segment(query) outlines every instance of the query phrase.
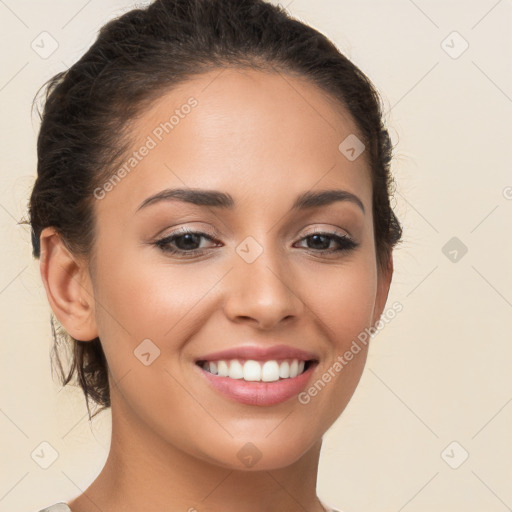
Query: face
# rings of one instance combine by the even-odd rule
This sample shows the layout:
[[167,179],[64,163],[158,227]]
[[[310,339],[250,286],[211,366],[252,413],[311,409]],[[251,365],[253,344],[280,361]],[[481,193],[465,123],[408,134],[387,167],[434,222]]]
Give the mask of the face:
[[[195,78],[161,97],[133,126],[135,157],[115,179],[105,185],[94,203],[97,225],[91,288],[94,299],[94,320],[110,369],[113,414],[119,410],[145,443],[157,438],[200,460],[230,468],[244,468],[244,451],[262,454],[254,469],[272,469],[292,464],[314,446],[347,405],[359,381],[366,360],[367,344],[346,363],[339,363],[359,334],[378,320],[386,299],[390,279],[377,273],[372,215],[372,187],[365,153],[351,161],[337,148],[346,137],[359,131],[347,113],[314,85],[285,75],[250,70],[218,70]],[[319,191],[339,191],[308,202]]]

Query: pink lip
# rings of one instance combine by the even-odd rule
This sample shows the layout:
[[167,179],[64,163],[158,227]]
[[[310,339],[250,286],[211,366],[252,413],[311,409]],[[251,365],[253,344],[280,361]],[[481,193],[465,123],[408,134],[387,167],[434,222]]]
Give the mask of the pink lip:
[[281,403],[299,394],[307,385],[317,364],[313,363],[306,371],[294,378],[283,379],[272,382],[247,382],[242,379],[232,379],[228,377],[221,377],[214,375],[195,364],[197,369],[207,379],[214,389],[231,399],[243,404],[261,406],[269,406]]
[[249,359],[263,361],[267,360],[290,359],[295,359],[307,361],[310,360],[317,360],[320,358],[316,354],[285,345],[275,345],[271,347],[264,347],[253,345],[241,346],[211,353],[197,359],[195,361],[212,361],[236,359],[243,360]]

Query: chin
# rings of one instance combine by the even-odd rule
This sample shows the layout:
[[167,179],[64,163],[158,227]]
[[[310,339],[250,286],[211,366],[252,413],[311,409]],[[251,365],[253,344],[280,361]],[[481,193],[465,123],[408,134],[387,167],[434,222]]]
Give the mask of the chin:
[[322,436],[306,439],[298,432],[291,433],[284,429],[282,435],[272,434],[266,437],[267,434],[241,439],[231,438],[223,443],[217,443],[213,445],[213,449],[206,449],[198,456],[213,465],[236,471],[262,471],[275,470],[287,467],[295,463],[299,460],[320,441]]

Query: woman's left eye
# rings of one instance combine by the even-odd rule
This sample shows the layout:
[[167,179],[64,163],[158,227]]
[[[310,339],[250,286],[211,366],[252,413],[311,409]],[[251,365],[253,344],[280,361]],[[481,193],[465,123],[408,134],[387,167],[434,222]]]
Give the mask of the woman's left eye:
[[[209,248],[201,247],[201,239],[205,239],[211,242],[217,242],[212,236],[202,232],[190,231],[184,229],[169,235],[155,242],[154,245],[158,246],[164,253],[177,254],[185,256],[194,256],[207,250]],[[306,249],[313,252],[324,253],[337,253],[354,249],[358,244],[346,235],[342,235],[326,232],[314,232],[302,238],[299,242],[308,241]],[[330,247],[333,241],[339,246],[334,248]]]
[[[307,249],[324,253],[336,253],[344,251],[348,251],[354,249],[358,244],[352,239],[349,236],[326,232],[315,232],[304,237],[300,240],[311,240],[313,246],[317,244],[317,247],[307,247]],[[339,248],[329,248],[331,242],[335,241]],[[319,244],[322,247],[318,247]]]

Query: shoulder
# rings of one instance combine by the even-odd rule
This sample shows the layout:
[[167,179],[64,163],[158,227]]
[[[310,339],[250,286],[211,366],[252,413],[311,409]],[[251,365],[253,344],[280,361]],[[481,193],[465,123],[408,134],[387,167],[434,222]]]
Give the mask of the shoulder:
[[71,510],[67,504],[63,502],[59,502],[59,503],[54,504],[39,511],[37,512],[71,512]]

